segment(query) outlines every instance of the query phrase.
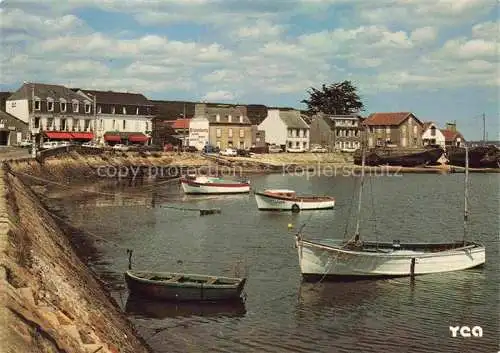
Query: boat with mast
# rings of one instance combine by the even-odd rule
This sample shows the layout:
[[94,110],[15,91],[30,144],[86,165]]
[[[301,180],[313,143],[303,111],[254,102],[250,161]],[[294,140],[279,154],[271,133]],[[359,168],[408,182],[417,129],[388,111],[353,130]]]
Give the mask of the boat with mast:
[[354,235],[348,241],[342,240],[330,243],[306,240],[302,234],[303,226],[296,235],[296,245],[301,273],[304,279],[324,278],[371,278],[409,276],[463,270],[479,266],[485,264],[485,248],[482,244],[466,240],[468,215],[468,189],[469,173],[468,158],[466,158],[464,200],[464,233],[462,241],[435,243],[401,243],[398,239],[391,242],[365,241],[360,238],[360,219],[363,189],[365,174],[365,146],[363,146],[362,167],[358,199],[356,227]]

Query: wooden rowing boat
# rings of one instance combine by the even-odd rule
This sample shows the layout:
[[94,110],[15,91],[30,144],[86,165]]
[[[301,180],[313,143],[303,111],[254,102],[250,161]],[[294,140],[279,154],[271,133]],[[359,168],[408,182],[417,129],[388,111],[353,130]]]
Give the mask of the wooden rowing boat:
[[165,300],[186,301],[211,301],[234,300],[241,298],[243,289],[246,282],[246,278],[236,278],[195,274],[190,274],[163,272],[135,271],[130,270],[125,273],[125,279],[130,293],[134,295]]

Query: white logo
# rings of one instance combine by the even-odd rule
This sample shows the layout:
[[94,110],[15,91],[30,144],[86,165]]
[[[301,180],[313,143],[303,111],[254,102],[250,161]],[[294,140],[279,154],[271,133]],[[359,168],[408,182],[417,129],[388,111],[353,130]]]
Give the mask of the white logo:
[[449,328],[452,337],[457,337],[458,333],[462,337],[468,338],[472,336],[473,337],[482,337],[483,335],[483,331],[481,327],[479,326],[470,327],[468,326],[449,326]]

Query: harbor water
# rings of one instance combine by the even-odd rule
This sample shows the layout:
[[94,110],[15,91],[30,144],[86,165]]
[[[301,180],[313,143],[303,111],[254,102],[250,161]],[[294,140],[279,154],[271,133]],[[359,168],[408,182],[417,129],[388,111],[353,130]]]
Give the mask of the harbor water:
[[[289,352],[495,352],[499,350],[499,204],[499,180],[496,174],[471,174],[469,199],[470,213],[466,234],[468,240],[482,241],[486,246],[486,266],[477,269],[417,277],[413,284],[408,278],[346,282],[302,283],[294,241],[295,232],[302,226],[305,239],[337,239],[351,236],[355,226],[358,178],[341,176],[310,177],[274,174],[252,176],[252,189],[277,188],[295,189],[298,193],[333,195],[336,199],[335,210],[307,211],[298,213],[257,211],[254,195],[184,196],[178,183],[162,183],[120,188],[106,187],[99,193],[65,196],[63,190],[54,190],[49,205],[60,209],[71,223],[85,232],[94,242],[95,250],[89,256],[89,263],[108,285],[111,294],[155,352]],[[450,241],[464,239],[463,213],[464,191],[463,174],[407,174],[369,177],[365,180],[361,218],[361,239],[391,241]],[[226,275],[247,275],[246,300],[243,305],[167,304],[129,299],[123,276],[128,266],[127,248],[134,250],[132,269]],[[482,337],[453,337],[449,326],[481,327]],[[201,216],[196,208],[220,208],[221,214]]]

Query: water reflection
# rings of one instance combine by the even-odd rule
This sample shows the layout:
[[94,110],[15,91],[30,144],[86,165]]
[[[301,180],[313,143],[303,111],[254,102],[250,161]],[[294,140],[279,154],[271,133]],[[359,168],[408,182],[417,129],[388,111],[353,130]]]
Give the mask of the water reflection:
[[221,317],[242,317],[246,314],[246,310],[244,302],[240,300],[225,302],[176,302],[160,301],[141,298],[131,295],[127,299],[125,310],[126,313],[137,318],[143,318],[160,319],[180,317],[210,317],[214,318]]

